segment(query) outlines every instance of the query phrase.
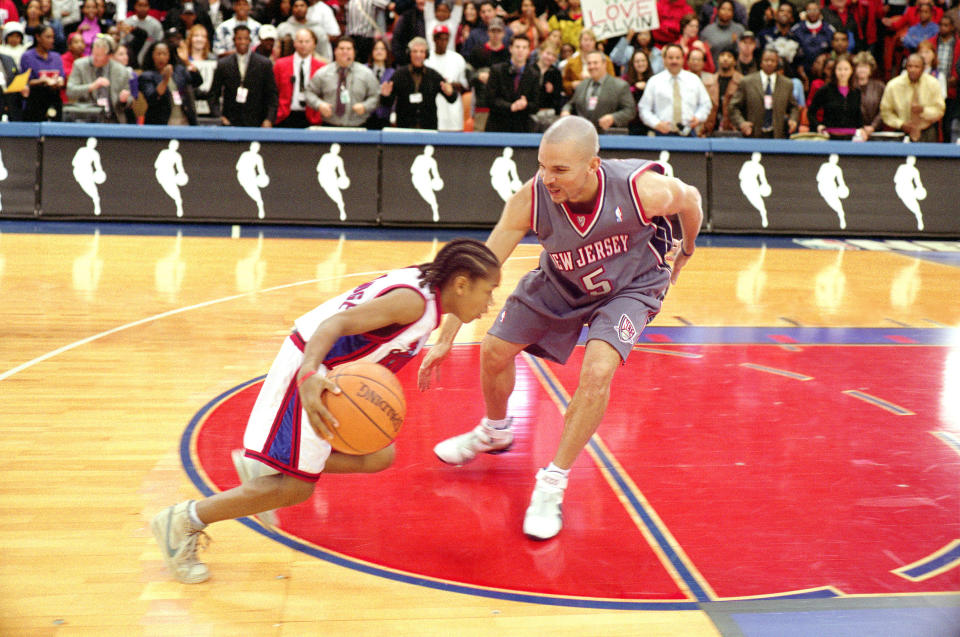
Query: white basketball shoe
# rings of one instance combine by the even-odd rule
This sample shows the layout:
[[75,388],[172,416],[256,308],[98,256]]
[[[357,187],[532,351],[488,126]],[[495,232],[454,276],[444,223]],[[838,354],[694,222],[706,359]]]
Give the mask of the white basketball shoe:
[[562,527],[561,505],[568,480],[567,476],[557,472],[540,469],[537,474],[535,488],[532,495],[530,504],[526,512],[523,527],[523,532],[532,539],[543,540],[550,539],[558,534]]
[[195,529],[190,521],[188,511],[190,500],[166,508],[151,520],[151,528],[170,573],[180,582],[186,584],[194,584],[206,581],[209,577],[208,567],[197,558],[198,549],[206,547],[209,542],[208,536],[201,530]]
[[457,465],[463,465],[473,460],[480,453],[498,454],[505,452],[513,445],[513,434],[511,429],[512,418],[507,417],[507,427],[500,429],[496,429],[487,425],[485,418],[471,431],[445,440],[437,444],[434,448],[434,452],[440,460],[448,464]]

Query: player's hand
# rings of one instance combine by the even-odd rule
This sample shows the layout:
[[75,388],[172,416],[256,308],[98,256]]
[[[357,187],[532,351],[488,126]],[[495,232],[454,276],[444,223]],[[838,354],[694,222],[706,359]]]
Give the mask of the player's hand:
[[[681,242],[674,255],[674,260],[672,268],[671,280],[671,284],[676,284],[678,280],[680,270],[692,256],[695,249],[692,245],[684,246],[682,242]],[[682,252],[686,248],[687,253]]]
[[319,374],[314,374],[305,379],[299,387],[299,394],[303,408],[307,414],[311,425],[318,435],[325,440],[330,440],[333,436],[332,431],[340,425],[321,401],[323,392],[328,391],[339,395],[341,391],[335,382]]
[[447,343],[437,343],[431,347],[422,361],[418,374],[418,387],[420,391],[425,391],[431,387],[433,372],[437,369],[442,361],[446,358],[450,351],[451,345]]

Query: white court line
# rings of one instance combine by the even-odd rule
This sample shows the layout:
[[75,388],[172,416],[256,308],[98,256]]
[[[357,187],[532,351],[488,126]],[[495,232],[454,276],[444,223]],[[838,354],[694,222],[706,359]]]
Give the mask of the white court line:
[[167,317],[220,303],[234,300],[255,294],[271,292],[293,287],[337,279],[341,279],[382,274],[383,270],[342,275],[335,277],[316,279],[292,283],[216,299],[168,311],[125,324],[85,338],[51,351],[0,374],[0,382],[7,379],[18,373],[58,355],[115,333]]

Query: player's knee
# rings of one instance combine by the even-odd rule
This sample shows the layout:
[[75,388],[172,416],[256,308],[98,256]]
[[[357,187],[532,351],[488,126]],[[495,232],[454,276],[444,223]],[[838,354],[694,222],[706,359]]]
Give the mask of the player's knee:
[[497,338],[488,336],[482,341],[481,348],[481,364],[484,370],[489,371],[499,371],[505,368],[513,361],[516,354],[511,345]]
[[606,394],[609,390],[610,385],[617,366],[606,360],[597,360],[593,361],[585,361],[581,370],[580,379],[577,390],[587,393],[601,395]]
[[385,448],[371,454],[364,456],[364,472],[373,473],[382,471],[388,468],[393,464],[395,457],[395,445],[391,444]]
[[301,503],[309,498],[312,494],[315,487],[315,483],[299,479],[289,475],[283,475],[278,488],[279,494],[283,502],[283,506],[290,506]]

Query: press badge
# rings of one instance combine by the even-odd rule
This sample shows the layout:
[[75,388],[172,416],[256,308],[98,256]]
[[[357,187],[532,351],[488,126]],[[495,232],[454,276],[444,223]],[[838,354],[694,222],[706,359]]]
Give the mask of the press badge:
[[97,101],[97,105],[104,109],[105,110],[109,110],[109,100],[105,97],[98,97]]
[[236,103],[240,104],[244,104],[247,100],[248,92],[248,88],[242,87],[238,87],[236,97]]
[[771,95],[764,95],[764,106],[765,110],[771,110],[773,107],[773,96]]
[[409,99],[409,103],[414,104],[419,104],[423,102],[423,94],[418,92],[410,94]]
[[174,105],[181,106],[183,102],[180,94],[178,90],[171,90],[171,94]]
[[598,101],[598,96],[588,96],[587,106],[588,110],[592,111],[596,108]]

